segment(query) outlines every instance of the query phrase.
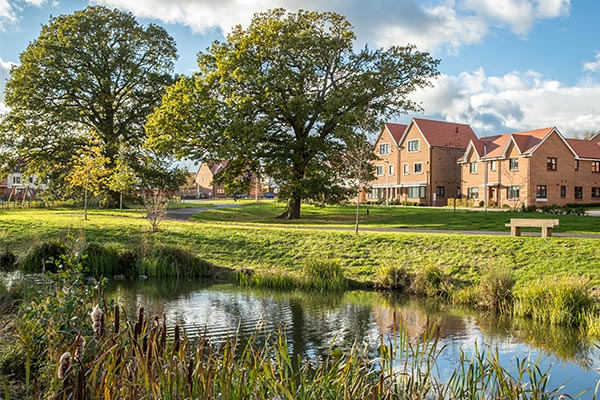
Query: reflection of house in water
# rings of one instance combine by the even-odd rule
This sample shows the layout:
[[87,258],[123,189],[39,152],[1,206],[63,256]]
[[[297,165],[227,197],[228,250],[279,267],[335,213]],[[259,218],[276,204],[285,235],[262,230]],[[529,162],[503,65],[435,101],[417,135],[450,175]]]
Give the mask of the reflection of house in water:
[[464,336],[467,327],[463,318],[439,311],[428,309],[421,304],[415,301],[408,301],[396,307],[391,307],[388,305],[378,305],[373,307],[372,311],[374,318],[382,333],[387,333],[395,330],[399,332],[402,326],[407,332],[410,338],[415,338],[422,336],[425,332],[429,323],[429,328],[433,325],[439,327],[439,339],[460,336]]

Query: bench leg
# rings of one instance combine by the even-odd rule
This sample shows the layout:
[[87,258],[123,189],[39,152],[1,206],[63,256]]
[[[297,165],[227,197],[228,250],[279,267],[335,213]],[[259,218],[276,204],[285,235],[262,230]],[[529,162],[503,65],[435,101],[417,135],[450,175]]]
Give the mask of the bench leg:
[[515,226],[511,226],[511,236],[521,236],[521,227]]
[[552,236],[552,234],[553,228],[549,227],[545,228],[542,228],[542,237],[548,237]]

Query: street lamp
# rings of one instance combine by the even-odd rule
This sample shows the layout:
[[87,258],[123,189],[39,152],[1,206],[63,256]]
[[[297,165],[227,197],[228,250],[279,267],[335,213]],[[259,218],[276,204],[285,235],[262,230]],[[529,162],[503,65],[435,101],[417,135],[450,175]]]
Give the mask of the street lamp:
[[487,213],[488,207],[488,176],[487,161],[486,156],[487,158],[487,142],[485,141],[483,142],[484,150],[483,162],[484,170],[484,209]]
[[385,163],[386,167],[385,174],[386,178],[385,199],[385,203],[387,207],[389,204],[389,160],[386,160]]

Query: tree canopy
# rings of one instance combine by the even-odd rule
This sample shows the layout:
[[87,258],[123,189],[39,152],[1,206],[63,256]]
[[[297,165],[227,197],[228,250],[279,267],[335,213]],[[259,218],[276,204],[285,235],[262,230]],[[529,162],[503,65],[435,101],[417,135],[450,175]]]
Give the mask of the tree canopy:
[[15,156],[22,160],[29,171],[51,176],[53,183],[62,182],[69,169],[69,162],[79,149],[85,148],[89,142],[87,132],[94,131],[101,142],[104,157],[108,158],[107,167],[113,169],[120,148],[140,149],[146,138],[144,128],[147,116],[159,103],[166,85],[173,83],[173,66],[177,55],[174,40],[163,28],[153,24],[142,27],[130,13],[98,6],[91,6],[72,14],[51,18],[48,24],[42,27],[39,37],[31,43],[20,56],[20,65],[13,68],[5,89],[5,100],[11,111],[3,118],[0,146],[13,149]]
[[208,50],[198,55],[199,71],[190,77],[181,77],[167,92],[162,104],[151,117],[147,125],[149,147],[208,162],[228,160],[227,172],[219,176],[229,182],[236,180],[249,181],[252,173],[260,168],[278,184],[281,198],[288,200],[287,218],[300,218],[300,203],[304,200],[337,201],[347,192],[344,182],[344,153],[348,141],[360,133],[359,120],[366,129],[378,130],[383,119],[410,110],[419,110],[420,106],[406,97],[417,88],[429,85],[430,78],[436,75],[439,61],[412,46],[354,50],[355,35],[349,22],[341,15],[329,12],[302,11],[290,14],[281,8],[256,14],[248,28],[235,27],[224,42],[214,42]]

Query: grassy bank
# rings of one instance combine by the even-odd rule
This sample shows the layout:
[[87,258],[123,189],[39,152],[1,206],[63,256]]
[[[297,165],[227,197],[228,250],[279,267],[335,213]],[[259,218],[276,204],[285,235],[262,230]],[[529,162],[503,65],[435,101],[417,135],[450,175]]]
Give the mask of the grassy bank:
[[117,217],[109,215],[94,216],[88,221],[84,221],[81,215],[72,210],[18,210],[0,213],[0,251],[11,251],[19,257],[36,242],[63,239],[69,235],[85,237],[86,241],[112,245],[121,251],[136,246],[153,247],[159,245],[179,247],[214,265],[238,270],[242,268],[299,271],[304,261],[317,258],[337,260],[349,278],[362,282],[374,283],[380,266],[400,264],[409,270],[416,270],[427,265],[439,266],[458,281],[467,284],[479,281],[481,271],[491,265],[504,265],[512,270],[517,287],[552,276],[584,276],[594,285],[600,284],[600,250],[596,239],[512,237],[403,233],[362,233],[357,236],[344,232],[309,229],[259,228],[252,226],[231,226],[164,221],[160,232],[149,235],[147,222],[141,216],[129,214]]

